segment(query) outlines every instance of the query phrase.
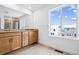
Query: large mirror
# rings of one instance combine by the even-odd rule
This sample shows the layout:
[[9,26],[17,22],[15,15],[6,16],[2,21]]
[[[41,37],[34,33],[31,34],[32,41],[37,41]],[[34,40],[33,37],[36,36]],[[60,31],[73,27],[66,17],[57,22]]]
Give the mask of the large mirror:
[[19,19],[17,18],[5,17],[4,18],[4,29],[8,30],[9,28],[9,30],[12,29],[19,29]]
[[12,24],[13,22],[12,26],[12,29],[19,29],[19,18],[13,18]]
[[20,31],[18,30],[20,27],[20,18],[24,16],[25,14],[25,12],[23,12],[20,10],[21,11],[11,8],[9,8],[3,5],[0,5],[0,31],[5,31],[3,30],[7,31],[10,30],[17,31],[15,30]]

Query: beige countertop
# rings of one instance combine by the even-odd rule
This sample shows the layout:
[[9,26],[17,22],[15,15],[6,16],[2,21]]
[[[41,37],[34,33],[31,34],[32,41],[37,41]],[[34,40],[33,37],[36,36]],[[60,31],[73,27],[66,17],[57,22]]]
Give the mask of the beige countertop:
[[2,32],[20,32],[31,31],[36,31],[38,29],[21,29],[17,30],[0,30],[0,34]]

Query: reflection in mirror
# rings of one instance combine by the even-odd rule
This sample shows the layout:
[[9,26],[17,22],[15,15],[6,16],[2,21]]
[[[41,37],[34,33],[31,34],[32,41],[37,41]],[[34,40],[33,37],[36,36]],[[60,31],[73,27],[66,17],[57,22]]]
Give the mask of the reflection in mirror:
[[14,18],[8,17],[10,18],[7,17],[5,18],[4,19],[4,29],[8,29],[6,30],[10,29],[8,30],[13,29],[19,29],[19,19],[18,18]]
[[8,17],[4,17],[4,29],[11,29],[11,19]]
[[19,29],[19,19],[17,18],[12,18],[15,19],[11,22],[13,22],[13,26],[12,29]]
[[[20,20],[19,19],[26,14],[29,15],[29,14],[20,10],[20,11],[15,9],[6,7],[7,6],[0,5],[0,31],[9,31],[7,30],[19,31],[16,29],[19,29],[19,22]],[[15,22],[15,20],[16,20],[16,21]]]

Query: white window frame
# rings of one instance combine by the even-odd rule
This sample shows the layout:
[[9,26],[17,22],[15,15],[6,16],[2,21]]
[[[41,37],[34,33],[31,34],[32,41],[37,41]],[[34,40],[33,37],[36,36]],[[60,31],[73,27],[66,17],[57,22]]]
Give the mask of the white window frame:
[[[49,26],[48,31],[49,29],[48,33],[49,31],[49,36],[52,37],[58,37],[67,38],[65,37],[59,36],[55,36],[50,34],[50,27],[51,25],[50,20],[51,22],[50,14],[51,16],[50,12],[58,9],[59,10],[60,10],[64,7],[66,7],[71,5],[73,4],[64,4],[66,5],[62,5],[55,8],[50,9],[48,13],[49,15],[49,24],[48,22]],[[76,18],[76,28],[77,26],[77,20]],[[77,11],[77,6],[76,9]],[[78,17],[76,16],[77,19]],[[67,37],[70,38],[71,38],[71,37]],[[77,36],[76,38],[78,38]],[[62,11],[61,12],[62,14]],[[62,22],[62,19],[61,20]],[[78,30],[77,29],[77,31],[78,31]],[[74,37],[74,38],[75,38],[76,37]],[[72,38],[73,38],[73,37],[72,37]]]

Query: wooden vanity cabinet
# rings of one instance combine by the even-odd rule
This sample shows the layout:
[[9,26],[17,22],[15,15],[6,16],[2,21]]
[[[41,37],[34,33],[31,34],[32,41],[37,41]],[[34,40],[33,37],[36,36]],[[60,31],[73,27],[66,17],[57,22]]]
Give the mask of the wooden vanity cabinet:
[[21,36],[13,36],[11,40],[12,40],[11,43],[11,50],[15,50],[19,48],[21,48]]
[[5,38],[0,38],[0,54],[4,54],[10,51],[11,51],[10,48],[10,43],[11,37],[3,37]]
[[28,31],[24,32],[22,32],[22,47],[29,45],[28,44]]
[[38,38],[38,30],[27,30],[23,32],[0,32],[0,54],[4,54],[12,51],[20,48],[26,46],[37,42]]
[[4,54],[17,49],[20,48],[21,48],[21,33],[1,33],[0,36],[1,34],[0,39],[0,54]]
[[30,45],[37,42],[38,38],[38,30],[34,29],[35,30],[27,30],[23,32],[22,33],[22,47],[29,45]]
[[37,42],[38,38],[38,31],[36,30],[31,30],[33,31],[29,31],[29,37],[28,44],[32,44]]

